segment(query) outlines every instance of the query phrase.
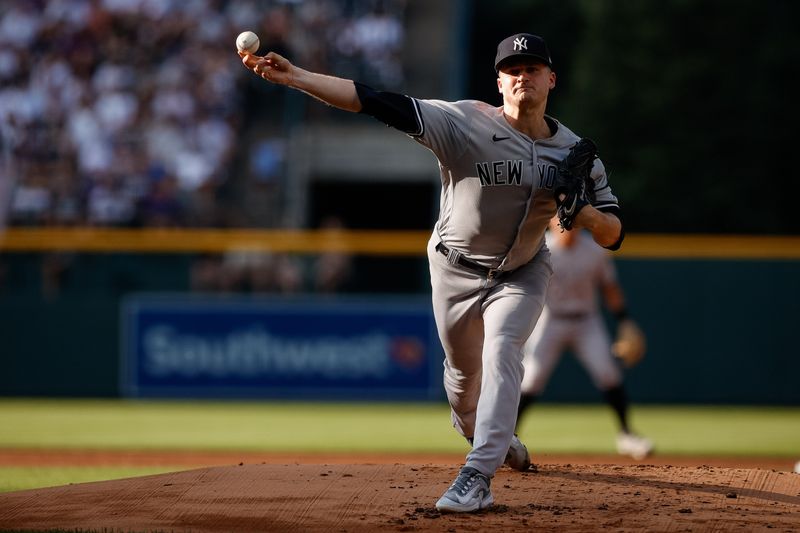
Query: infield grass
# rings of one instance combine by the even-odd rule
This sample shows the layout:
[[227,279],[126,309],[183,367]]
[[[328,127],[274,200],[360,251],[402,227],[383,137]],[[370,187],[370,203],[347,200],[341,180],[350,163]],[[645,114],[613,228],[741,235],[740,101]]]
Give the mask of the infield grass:
[[[360,452],[433,453],[466,452],[466,444],[451,427],[448,407],[443,403],[398,404],[392,403],[319,404],[313,403],[174,401],[0,399],[0,448],[22,448],[42,450],[161,450],[271,452]],[[634,428],[656,441],[660,454],[718,456],[764,456],[800,459],[800,407],[666,406],[633,406],[630,417]],[[603,405],[564,405],[542,404],[532,408],[520,426],[520,438],[541,453],[614,454],[615,425],[610,410]],[[24,467],[0,465],[0,491],[133,476],[182,469],[167,467],[126,468]]]

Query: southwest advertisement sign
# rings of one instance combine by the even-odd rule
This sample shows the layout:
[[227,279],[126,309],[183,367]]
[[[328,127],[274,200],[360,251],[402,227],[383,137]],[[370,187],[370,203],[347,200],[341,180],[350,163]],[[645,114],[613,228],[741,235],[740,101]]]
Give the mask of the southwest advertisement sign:
[[306,399],[438,399],[442,396],[441,377],[442,352],[436,334],[429,299],[370,299],[217,297],[146,295],[136,295],[124,301],[122,312],[122,364],[121,389],[127,397],[236,397]]

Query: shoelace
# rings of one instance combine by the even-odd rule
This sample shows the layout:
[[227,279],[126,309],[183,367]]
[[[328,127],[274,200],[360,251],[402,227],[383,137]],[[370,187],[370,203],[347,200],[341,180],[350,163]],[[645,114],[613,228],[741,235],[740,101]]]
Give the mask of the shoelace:
[[478,474],[477,472],[461,472],[451,486],[451,490],[455,490],[463,496],[468,492],[471,487],[476,481]]

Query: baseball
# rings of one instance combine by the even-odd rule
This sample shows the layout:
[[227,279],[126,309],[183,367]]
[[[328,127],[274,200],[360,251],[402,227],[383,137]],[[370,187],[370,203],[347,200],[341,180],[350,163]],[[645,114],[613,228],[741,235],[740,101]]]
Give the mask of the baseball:
[[237,36],[236,43],[237,49],[240,51],[250,53],[252,54],[258,51],[260,44],[259,38],[253,31],[244,31]]
[[794,468],[794,472],[800,474],[800,461],[799,461],[795,464]]

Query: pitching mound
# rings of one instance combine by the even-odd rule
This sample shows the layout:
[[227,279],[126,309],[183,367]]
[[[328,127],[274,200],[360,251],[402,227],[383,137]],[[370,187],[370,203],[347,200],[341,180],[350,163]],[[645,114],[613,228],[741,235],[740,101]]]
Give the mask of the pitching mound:
[[0,529],[190,532],[282,532],[467,531],[527,531],[531,530],[586,531],[609,529],[616,531],[796,531],[800,526],[800,474],[771,470],[651,465],[593,465],[545,464],[525,474],[502,468],[491,483],[496,505],[488,511],[472,515],[440,515],[433,504],[446,489],[457,471],[453,465],[365,464],[251,464],[205,468],[159,475],[0,494]]

